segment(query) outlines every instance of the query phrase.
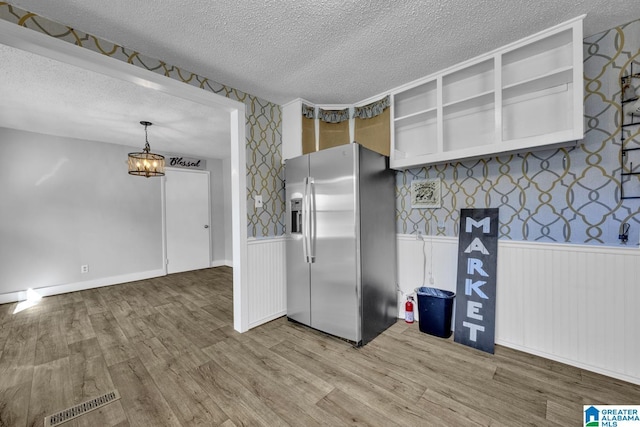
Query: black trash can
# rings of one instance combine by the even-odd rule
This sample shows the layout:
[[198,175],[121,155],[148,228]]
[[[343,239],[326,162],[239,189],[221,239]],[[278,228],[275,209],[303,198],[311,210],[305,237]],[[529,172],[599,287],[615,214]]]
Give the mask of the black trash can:
[[447,338],[451,336],[451,323],[452,319],[453,303],[455,296],[454,292],[439,289],[430,287],[421,287],[414,289],[417,295],[418,301],[419,327],[420,331],[426,333],[440,337]]

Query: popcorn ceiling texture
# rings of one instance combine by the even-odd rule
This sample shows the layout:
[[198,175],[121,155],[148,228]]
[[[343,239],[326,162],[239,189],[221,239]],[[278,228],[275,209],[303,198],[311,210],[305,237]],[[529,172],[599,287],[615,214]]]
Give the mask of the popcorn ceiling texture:
[[300,97],[319,104],[352,104],[522,38],[585,13],[585,36],[597,33],[640,17],[640,3],[636,0],[549,0],[527,1],[504,0],[470,1],[416,0],[403,1],[307,0],[222,1],[196,0],[157,0],[153,2],[134,0],[101,1],[97,0],[44,2],[39,0],[18,0],[11,3],[42,16],[84,31],[122,46],[129,47],[214,80],[278,104]]
[[230,158],[231,147],[229,143],[230,128],[229,113],[221,108],[215,108],[109,76],[5,45],[0,43],[0,62],[2,66],[2,77],[0,81],[0,126],[37,133],[119,144],[140,149],[144,134],[139,122],[141,118],[153,122],[149,135],[152,147],[156,152],[211,158]]

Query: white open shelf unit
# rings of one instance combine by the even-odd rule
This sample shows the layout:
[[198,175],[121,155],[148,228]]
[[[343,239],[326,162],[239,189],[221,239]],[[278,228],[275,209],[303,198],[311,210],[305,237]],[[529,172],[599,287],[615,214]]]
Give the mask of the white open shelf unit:
[[583,80],[582,23],[584,15],[499,49],[393,90],[391,168],[400,169],[539,148],[582,139],[584,135],[583,114]]

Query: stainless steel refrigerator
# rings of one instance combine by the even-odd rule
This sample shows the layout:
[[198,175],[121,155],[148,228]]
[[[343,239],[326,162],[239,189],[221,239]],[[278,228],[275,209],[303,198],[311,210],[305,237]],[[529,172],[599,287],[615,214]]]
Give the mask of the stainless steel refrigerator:
[[285,165],[287,234],[286,250],[287,258],[287,315],[289,319],[350,341],[357,345],[365,345],[397,320],[395,206],[395,180],[386,157],[354,143],[323,150],[287,160]]

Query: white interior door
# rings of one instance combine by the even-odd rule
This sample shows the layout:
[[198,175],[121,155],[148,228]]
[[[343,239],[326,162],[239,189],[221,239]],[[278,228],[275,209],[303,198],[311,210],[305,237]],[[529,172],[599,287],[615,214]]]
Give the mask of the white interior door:
[[211,247],[210,240],[210,201],[209,172],[183,170],[166,170],[165,180],[165,194],[167,261],[167,273],[174,273],[210,267],[211,260],[210,251]]

